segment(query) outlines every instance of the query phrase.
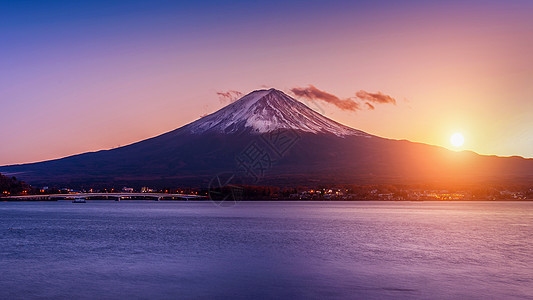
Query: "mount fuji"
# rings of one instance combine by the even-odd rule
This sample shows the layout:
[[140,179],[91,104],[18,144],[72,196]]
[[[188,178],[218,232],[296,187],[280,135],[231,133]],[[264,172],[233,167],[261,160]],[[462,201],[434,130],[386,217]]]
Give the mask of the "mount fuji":
[[86,153],[44,162],[0,167],[0,173],[13,175],[33,185],[65,185],[75,187],[132,185],[137,186],[145,185],[157,187],[182,185],[195,186],[207,186],[213,177],[223,173],[236,175],[242,183],[251,184],[294,185],[321,184],[351,184],[457,182],[465,183],[514,181],[533,182],[533,160],[519,157],[509,157],[483,156],[469,151],[457,152],[435,146],[401,140],[395,140],[378,137],[340,124],[316,112],[300,102],[276,89],[254,91],[213,113],[177,129],[158,136],[119,148]]
[[234,133],[244,130],[254,133],[261,134],[279,130],[294,130],[309,133],[323,133],[332,134],[340,137],[349,135],[370,136],[365,133],[340,124],[319,114],[300,102],[292,98],[277,89],[255,91],[243,97],[237,101],[216,112],[186,126],[185,127],[189,132],[198,134],[207,132]]

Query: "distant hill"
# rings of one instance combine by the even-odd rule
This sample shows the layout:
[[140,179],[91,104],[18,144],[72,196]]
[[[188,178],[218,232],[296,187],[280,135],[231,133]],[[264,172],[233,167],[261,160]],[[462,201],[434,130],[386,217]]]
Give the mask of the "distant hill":
[[22,181],[18,181],[15,177],[10,177],[0,174],[0,196],[15,195],[21,194],[24,191],[30,192],[32,189],[30,185]]
[[455,152],[440,147],[406,141],[381,138],[340,124],[312,110],[302,103],[275,89],[255,91],[216,112],[175,130],[153,138],[115,149],[82,154],[44,162],[0,167],[0,172],[16,176],[36,185],[62,185],[72,187],[96,186],[145,185],[155,187],[176,185],[199,186],[222,183],[268,184],[282,186],[304,184],[345,184],[491,182],[533,182],[533,160],[519,157],[504,158],[493,156],[484,156],[471,152]]

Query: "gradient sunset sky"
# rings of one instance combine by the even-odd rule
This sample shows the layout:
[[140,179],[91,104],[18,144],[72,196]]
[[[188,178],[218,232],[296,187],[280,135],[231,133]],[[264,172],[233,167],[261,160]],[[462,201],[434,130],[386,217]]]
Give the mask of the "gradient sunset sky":
[[312,85],[341,99],[354,98],[357,91],[380,92],[397,100],[395,104],[376,105],[375,109],[345,110],[324,102],[315,108],[334,120],[369,133],[393,139],[405,139],[452,148],[449,137],[456,131],[466,136],[463,148],[483,154],[533,156],[533,1],[374,1],[0,1],[0,119],[3,126],[0,132],[0,165],[40,161],[85,152],[122,146],[172,130],[217,110],[226,104],[217,93],[235,90],[245,94],[257,89],[274,87],[290,94],[292,89]]

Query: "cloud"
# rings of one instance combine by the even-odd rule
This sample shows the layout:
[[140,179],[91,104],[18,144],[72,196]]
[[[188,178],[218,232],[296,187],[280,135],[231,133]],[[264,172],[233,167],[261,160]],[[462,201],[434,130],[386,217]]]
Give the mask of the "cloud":
[[334,105],[343,110],[356,111],[365,109],[370,110],[375,110],[375,104],[392,104],[396,105],[397,101],[392,97],[381,92],[372,93],[362,90],[355,93],[356,97],[346,98],[341,98],[335,95],[319,89],[312,85],[307,86],[309,87],[296,87],[289,90],[296,96],[313,101],[317,100],[326,102]]
[[290,89],[290,90],[294,95],[312,100],[320,100],[334,105],[343,110],[356,111],[361,109],[360,104],[351,99],[342,99],[330,93],[321,90],[312,85],[307,86],[309,87],[304,88],[298,87]]
[[243,96],[243,93],[240,92],[235,90],[228,90],[230,91],[222,92],[216,92],[216,93],[219,97],[220,102],[223,103],[228,103],[226,102],[232,103],[237,100]]
[[374,110],[375,108],[376,107],[368,102],[365,102],[365,103],[367,106],[369,110]]
[[359,90],[361,91],[356,92],[356,97],[362,100],[365,100],[369,102],[381,104],[386,104],[388,103],[396,105],[396,100],[390,96],[382,93],[378,91],[377,93],[370,93],[363,90]]

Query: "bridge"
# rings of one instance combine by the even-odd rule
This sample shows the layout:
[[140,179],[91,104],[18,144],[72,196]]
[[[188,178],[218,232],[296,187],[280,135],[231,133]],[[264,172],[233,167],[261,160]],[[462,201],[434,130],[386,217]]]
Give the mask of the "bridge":
[[178,194],[156,193],[74,193],[70,194],[61,194],[39,195],[32,195],[12,196],[0,198],[0,200],[9,201],[51,201],[73,199],[86,199],[97,198],[112,199],[118,201],[125,199],[156,200],[156,201],[167,200],[207,200],[208,196],[203,196],[192,194]]

